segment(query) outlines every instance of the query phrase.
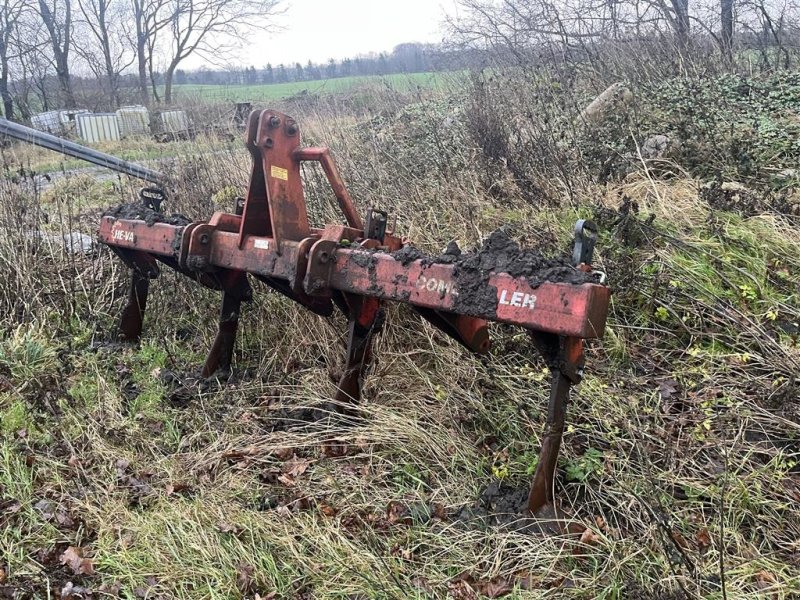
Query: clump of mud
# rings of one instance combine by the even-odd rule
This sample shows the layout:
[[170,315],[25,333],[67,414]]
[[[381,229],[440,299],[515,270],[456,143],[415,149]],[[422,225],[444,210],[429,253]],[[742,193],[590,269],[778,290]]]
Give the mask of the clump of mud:
[[415,260],[426,258],[425,256],[419,249],[412,245],[408,244],[403,246],[400,250],[395,251],[391,255],[394,259],[399,261],[404,267]]
[[498,298],[496,288],[488,283],[490,272],[507,273],[513,277],[524,277],[533,289],[545,282],[564,283],[577,285],[598,282],[597,276],[576,269],[566,257],[546,257],[537,251],[530,249],[522,249],[502,228],[493,232],[485,241],[481,248],[472,252],[462,253],[455,242],[451,242],[443,255],[435,258],[434,262],[454,265],[459,292],[454,304],[456,310],[464,314],[478,316],[496,313]]
[[527,511],[527,501],[529,491],[527,487],[514,487],[502,484],[498,481],[493,481],[483,492],[480,497],[473,505],[464,508],[456,515],[456,520],[465,525],[481,528],[498,527],[520,532],[537,531],[536,520]]
[[118,205],[105,211],[102,216],[109,216],[117,219],[144,220],[149,227],[157,223],[163,223],[178,226],[185,226],[193,221],[186,216],[179,214],[167,215],[151,209],[137,202]]
[[507,273],[514,277],[525,277],[530,285],[536,286],[546,281],[575,284],[579,284],[597,281],[596,276],[577,270],[566,257],[546,257],[536,250],[522,249],[502,228],[493,232],[484,242],[483,246],[474,252],[462,253],[455,242],[451,242],[444,254],[435,261],[458,265],[459,271],[502,272]]

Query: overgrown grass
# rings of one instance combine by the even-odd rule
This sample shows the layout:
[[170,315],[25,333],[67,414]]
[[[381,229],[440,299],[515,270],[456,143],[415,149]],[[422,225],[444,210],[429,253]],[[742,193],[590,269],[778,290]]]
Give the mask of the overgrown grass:
[[[459,518],[494,480],[524,488],[535,465],[547,400],[547,370],[521,331],[492,326],[493,348],[487,359],[475,358],[402,306],[391,306],[366,381],[361,415],[351,421],[308,419],[311,409],[326,410],[345,341],[343,320],[317,318],[261,287],[243,312],[233,377],[220,385],[186,386],[212,341],[219,296],[167,270],[152,286],[145,336],[138,348],[109,344],[126,289],[127,271],[106,247],[75,256],[31,231],[93,233],[100,209],[133,193],[127,186],[69,179],[42,193],[26,179],[0,187],[0,500],[0,590],[23,597],[57,596],[68,582],[113,596],[186,598],[470,598],[504,589],[508,598],[723,598],[735,598],[798,597],[800,414],[797,397],[800,243],[793,217],[777,212],[729,212],[712,208],[701,182],[684,175],[655,178],[655,164],[644,161],[624,179],[601,185],[569,165],[543,165],[511,153],[544,145],[538,115],[527,115],[529,129],[504,130],[503,155],[492,155],[462,93],[431,94],[367,117],[337,100],[292,105],[307,143],[330,143],[359,209],[386,207],[397,219],[397,229],[427,251],[438,252],[451,238],[468,247],[499,226],[510,226],[516,238],[555,252],[568,250],[575,218],[592,216],[603,228],[595,264],[607,272],[615,293],[606,338],[589,344],[586,378],[573,396],[557,482],[558,501],[591,535],[540,536]],[[249,165],[241,152],[181,156],[173,165],[172,210],[204,219],[244,190]],[[320,224],[337,218],[321,174],[309,168],[304,172],[313,218]],[[58,560],[69,546],[81,548],[94,570],[83,574]]]

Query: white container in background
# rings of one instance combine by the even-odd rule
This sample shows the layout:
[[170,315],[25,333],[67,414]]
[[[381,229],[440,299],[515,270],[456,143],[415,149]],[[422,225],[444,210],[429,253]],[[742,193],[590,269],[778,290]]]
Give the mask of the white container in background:
[[149,134],[150,130],[150,118],[148,109],[140,105],[122,106],[116,111],[117,119],[119,123],[120,135],[124,137],[143,134]]
[[48,111],[32,115],[31,120],[32,127],[41,131],[56,135],[60,135],[63,131],[63,126],[60,117],[60,111]]
[[90,143],[102,142],[120,139],[120,134],[119,125],[116,113],[83,113],[75,116],[79,135],[83,141]]
[[189,128],[189,123],[187,113],[182,110],[167,110],[159,113],[161,131],[165,133],[176,134],[180,134],[188,132]]

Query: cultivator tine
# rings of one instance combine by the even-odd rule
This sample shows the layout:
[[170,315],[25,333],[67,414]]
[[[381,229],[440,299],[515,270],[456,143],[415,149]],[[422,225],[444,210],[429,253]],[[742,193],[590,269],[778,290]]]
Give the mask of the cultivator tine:
[[217,333],[202,370],[201,377],[209,377],[218,371],[225,372],[230,370],[242,300],[229,292],[223,292],[222,304]]
[[491,346],[488,330],[488,324],[486,320],[462,315],[457,315],[425,308],[415,307],[416,312],[430,323],[474,353],[481,354],[487,354]]
[[554,501],[554,482],[557,464],[557,460],[563,436],[566,412],[571,382],[561,374],[556,372],[552,376],[550,395],[545,430],[542,436],[542,442],[538,460],[530,488],[527,504],[528,510],[535,515]]
[[[554,486],[557,463],[564,431],[566,414],[571,387],[581,381],[585,362],[582,339],[574,337],[557,336],[532,330],[528,330],[533,342],[548,364],[551,371],[551,386],[546,420],[539,457],[530,488],[527,506],[528,510],[536,516],[554,502]],[[597,237],[597,227],[592,221],[580,220],[576,223],[572,262],[576,268],[590,272],[594,247]]]
[[201,373],[201,377],[209,377],[218,372],[226,373],[230,370],[237,331],[242,301],[249,301],[252,297],[252,292],[245,274],[240,272],[229,272],[228,277],[232,282],[224,286],[217,334],[207,357]]
[[118,328],[118,338],[124,342],[138,342],[141,336],[149,289],[149,280],[158,276],[160,271],[155,259],[146,253],[111,247],[114,251],[131,269],[130,282],[127,302],[121,313]]
[[143,323],[149,289],[149,277],[140,273],[138,269],[134,268],[131,273],[128,301],[122,311],[119,322],[119,337],[122,342],[136,342],[140,339],[143,327]]
[[[545,427],[542,437],[542,443],[538,461],[532,481],[527,504],[528,510],[535,515],[554,501],[554,483],[558,457],[565,427],[565,420],[571,387],[580,380],[579,370],[574,371],[571,375],[566,374],[564,369],[555,364],[551,368],[551,385]],[[581,341],[574,338],[567,338],[570,344],[577,342],[578,352],[582,354],[580,349]]]
[[349,309],[348,316],[348,335],[347,350],[344,371],[339,382],[334,400],[339,407],[360,402],[361,394],[361,382],[371,357],[371,346],[373,336],[382,325],[383,313],[379,300],[372,298],[350,295],[346,295],[345,299]]

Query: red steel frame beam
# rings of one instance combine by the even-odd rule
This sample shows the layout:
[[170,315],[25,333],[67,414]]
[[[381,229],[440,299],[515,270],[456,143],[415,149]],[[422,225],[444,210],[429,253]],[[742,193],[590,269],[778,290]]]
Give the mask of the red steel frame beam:
[[[523,278],[516,278],[504,273],[490,273],[485,284],[496,290],[497,305],[477,310],[472,305],[467,311],[459,308],[459,278],[454,265],[431,263],[423,259],[404,264],[387,252],[335,246],[328,260],[326,287],[321,289],[304,291],[310,295],[331,290],[405,303],[415,306],[491,320],[570,337],[597,338],[603,335],[611,292],[606,286],[588,283],[579,285],[545,282],[533,287]],[[199,238],[205,239],[202,264],[208,269],[216,267],[284,280],[298,287],[304,273],[298,269],[315,238],[295,242],[284,240],[280,255],[276,250],[275,239],[248,235],[240,248],[238,232],[222,231],[201,223],[187,226],[193,241]],[[175,255],[185,228],[161,223],[149,225],[142,221],[104,217],[101,222],[99,239],[104,243],[157,255],[186,259]],[[312,251],[312,260],[320,253]]]

